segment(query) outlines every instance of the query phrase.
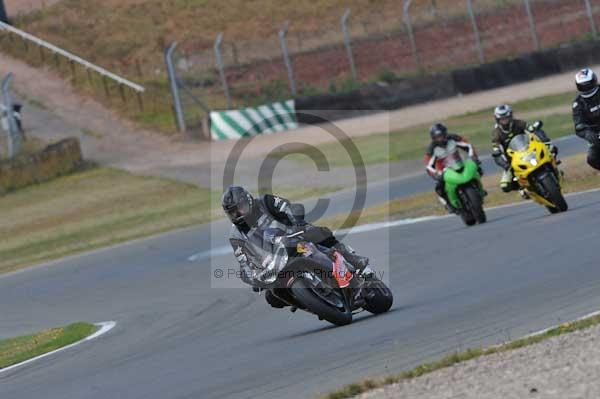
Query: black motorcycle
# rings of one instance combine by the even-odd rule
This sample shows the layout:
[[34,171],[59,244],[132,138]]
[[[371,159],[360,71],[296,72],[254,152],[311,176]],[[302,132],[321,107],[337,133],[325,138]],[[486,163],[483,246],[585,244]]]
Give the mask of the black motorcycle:
[[316,314],[319,318],[339,326],[350,324],[355,313],[366,310],[374,314],[386,313],[392,306],[393,298],[391,290],[369,269],[362,272],[355,271],[339,252],[307,241],[302,238],[303,231],[288,236],[280,229],[269,229],[264,235],[271,237],[259,244],[241,240],[235,244],[243,249],[253,267],[252,279],[256,286],[268,291],[279,300],[290,306],[292,311],[299,309]]

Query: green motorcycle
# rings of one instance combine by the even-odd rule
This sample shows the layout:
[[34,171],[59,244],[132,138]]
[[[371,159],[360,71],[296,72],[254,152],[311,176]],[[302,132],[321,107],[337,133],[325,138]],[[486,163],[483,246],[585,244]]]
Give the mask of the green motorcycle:
[[485,223],[487,219],[483,206],[483,199],[486,193],[482,186],[480,173],[478,164],[471,159],[463,160],[458,157],[448,157],[449,161],[444,168],[443,177],[447,199],[456,212],[467,226],[471,226],[477,223]]

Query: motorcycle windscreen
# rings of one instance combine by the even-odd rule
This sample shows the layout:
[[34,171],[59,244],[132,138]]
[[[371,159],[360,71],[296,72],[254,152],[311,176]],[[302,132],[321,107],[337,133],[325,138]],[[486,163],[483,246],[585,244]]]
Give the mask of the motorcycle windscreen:
[[520,134],[513,137],[509,144],[509,149],[510,149],[516,152],[523,152],[528,150],[529,149],[530,139],[528,135],[526,134]]
[[273,283],[277,278],[279,272],[287,265],[288,257],[287,250],[282,240],[267,230],[261,237],[256,234],[251,234],[246,241],[243,241],[240,246],[245,254],[252,269],[252,278],[262,283],[269,284]]
[[461,156],[459,152],[459,149],[455,141],[449,140],[446,147],[436,147],[434,151],[434,156],[438,159],[442,161],[443,167],[445,169],[460,170],[463,166],[463,161]]

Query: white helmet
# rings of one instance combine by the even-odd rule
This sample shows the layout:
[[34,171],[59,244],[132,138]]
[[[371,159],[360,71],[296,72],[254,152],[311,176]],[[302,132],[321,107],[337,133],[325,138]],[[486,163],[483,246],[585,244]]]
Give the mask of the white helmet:
[[582,97],[587,98],[591,97],[598,92],[598,83],[596,74],[589,68],[586,68],[579,71],[575,76],[576,85],[577,89]]
[[511,106],[507,104],[503,104],[497,106],[494,111],[494,115],[496,122],[496,124],[506,131],[510,130],[512,126],[513,120],[513,110]]

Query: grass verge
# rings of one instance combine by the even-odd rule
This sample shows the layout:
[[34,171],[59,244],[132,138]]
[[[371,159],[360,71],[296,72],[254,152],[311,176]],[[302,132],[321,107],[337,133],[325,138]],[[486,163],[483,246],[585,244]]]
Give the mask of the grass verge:
[[[434,185],[433,180],[431,192],[421,193],[410,196],[392,200],[385,203],[365,208],[361,213],[357,224],[362,224],[407,218],[435,215],[442,215],[448,212],[440,205],[433,190]],[[575,192],[600,187],[600,175],[586,164],[586,154],[577,154],[563,159],[562,169],[565,173],[565,184],[563,189],[564,193]],[[502,192],[499,186],[500,174],[484,175],[483,183],[489,194],[484,201],[486,207],[503,205],[523,201],[517,192],[507,193]],[[334,230],[351,227],[343,224],[348,215],[341,214],[319,221],[319,224],[325,225]]]
[[600,316],[594,316],[589,318],[573,322],[563,324],[538,335],[520,339],[506,344],[485,349],[477,348],[455,353],[445,357],[439,361],[418,366],[409,371],[379,379],[370,379],[348,385],[340,390],[330,393],[323,398],[326,399],[343,399],[350,398],[370,390],[411,379],[463,362],[480,357],[508,351],[535,344],[551,338],[581,330],[600,324]]
[[43,331],[39,333],[10,339],[0,340],[0,369],[7,367],[64,347],[81,340],[94,333],[97,329],[96,325],[82,322],[77,322],[64,327],[54,328]]
[[[414,159],[420,159],[424,154],[426,148],[429,143],[429,132],[430,124],[425,124],[386,133],[382,133],[365,136],[354,137],[350,140],[360,149],[361,156],[366,164],[375,164]],[[524,117],[534,119],[543,119],[546,132],[553,138],[557,138],[574,133],[571,114],[560,112],[548,115],[548,111],[563,106],[568,109],[568,105],[572,102],[574,96],[571,92],[519,101],[513,104],[517,117]],[[453,117],[443,121],[448,127],[451,132],[455,132],[464,136],[481,152],[491,147],[491,134],[494,122],[493,115],[493,108],[486,108],[481,110]],[[318,150],[323,152],[330,165],[335,166],[351,166],[351,160],[345,151],[340,151],[343,143],[330,143],[319,146]],[[311,162],[308,157],[290,154],[290,158],[300,162]],[[539,114],[546,115],[540,118]]]
[[[0,273],[5,273],[37,263],[175,229],[203,223],[223,216],[220,207],[220,193],[188,184],[166,179],[138,176],[116,169],[89,167],[81,171],[43,184],[26,188],[0,197]],[[326,189],[308,188],[296,188],[282,191],[288,193],[291,199],[299,199],[321,194]]]

